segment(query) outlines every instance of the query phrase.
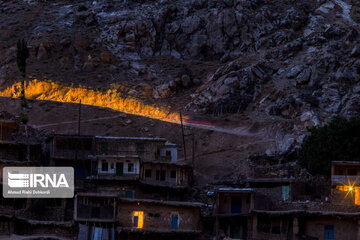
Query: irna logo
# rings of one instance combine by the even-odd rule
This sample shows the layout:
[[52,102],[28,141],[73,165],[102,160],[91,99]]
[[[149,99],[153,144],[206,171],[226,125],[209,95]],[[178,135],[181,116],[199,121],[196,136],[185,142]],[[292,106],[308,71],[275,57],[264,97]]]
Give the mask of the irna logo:
[[71,167],[3,167],[3,197],[8,198],[72,198],[74,195],[74,169]]
[[11,173],[9,171],[8,176],[8,183],[9,187],[14,188],[35,188],[39,187],[46,188],[51,187],[56,188],[65,187],[69,188],[69,185],[64,174],[52,174],[52,176],[49,174],[41,174],[39,173],[35,174],[29,173],[31,174]]

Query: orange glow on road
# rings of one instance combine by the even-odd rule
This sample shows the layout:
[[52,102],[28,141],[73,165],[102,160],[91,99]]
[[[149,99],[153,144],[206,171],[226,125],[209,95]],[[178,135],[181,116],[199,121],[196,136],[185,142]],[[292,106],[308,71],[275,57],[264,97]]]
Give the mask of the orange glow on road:
[[[72,87],[66,86],[56,83],[44,81],[33,80],[26,83],[26,98],[30,99],[45,100],[67,103],[79,103],[81,99],[82,104],[107,108],[126,113],[175,123],[180,123],[178,113],[172,113],[169,107],[148,105],[133,97],[124,97],[114,89],[110,89],[106,91],[98,91],[82,87]],[[0,92],[0,96],[15,98],[20,98],[21,92],[21,82],[15,84]]]

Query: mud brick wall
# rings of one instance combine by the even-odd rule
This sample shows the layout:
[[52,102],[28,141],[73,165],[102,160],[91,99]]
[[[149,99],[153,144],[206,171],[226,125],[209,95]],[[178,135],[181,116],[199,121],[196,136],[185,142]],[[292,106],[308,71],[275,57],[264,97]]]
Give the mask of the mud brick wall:
[[171,216],[177,213],[179,217],[179,230],[199,230],[200,226],[200,209],[188,207],[178,206],[169,206],[150,203],[134,202],[119,202],[117,210],[117,220],[120,226],[127,227],[133,227],[133,211],[144,211],[144,222],[143,229],[150,229],[154,228],[159,229],[171,229]]
[[350,240],[357,239],[358,225],[358,220],[351,218],[346,218],[334,217],[324,216],[322,217],[310,217],[304,220],[303,227],[304,225],[305,232],[304,232],[307,236],[316,238],[320,240],[326,239],[324,237],[324,229],[326,225],[334,225],[334,239]]

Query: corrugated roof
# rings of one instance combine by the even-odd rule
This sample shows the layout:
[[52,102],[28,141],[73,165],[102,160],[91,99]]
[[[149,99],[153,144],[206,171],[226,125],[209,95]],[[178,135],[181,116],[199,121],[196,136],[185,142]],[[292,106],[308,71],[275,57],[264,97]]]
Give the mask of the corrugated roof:
[[136,140],[153,141],[162,141],[166,142],[166,139],[164,138],[158,138],[154,137],[156,138],[144,137],[124,137],[108,136],[95,136],[95,138],[102,139],[111,139],[128,140]]

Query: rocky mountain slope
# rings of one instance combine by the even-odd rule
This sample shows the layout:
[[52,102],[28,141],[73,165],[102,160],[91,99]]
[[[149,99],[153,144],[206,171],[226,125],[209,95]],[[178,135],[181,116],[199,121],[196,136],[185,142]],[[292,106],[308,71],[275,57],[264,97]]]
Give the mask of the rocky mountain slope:
[[194,119],[203,119],[235,130],[246,125],[248,131],[262,132],[266,138],[273,139],[274,144],[266,150],[261,148],[260,153],[270,155],[285,154],[299,146],[306,132],[306,127],[322,124],[337,115],[349,117],[358,115],[360,110],[360,88],[359,3],[354,0],[306,0],[302,1],[284,0],[156,0],[140,1],[134,0],[112,1],[60,1],[13,0],[0,2],[1,21],[0,26],[0,88],[4,89],[19,80],[15,56],[16,41],[25,36],[31,50],[31,56],[28,62],[28,78],[47,79],[69,86],[82,86],[105,90],[114,87],[125,96],[137,98],[146,103],[170,106],[175,111],[180,111]]

